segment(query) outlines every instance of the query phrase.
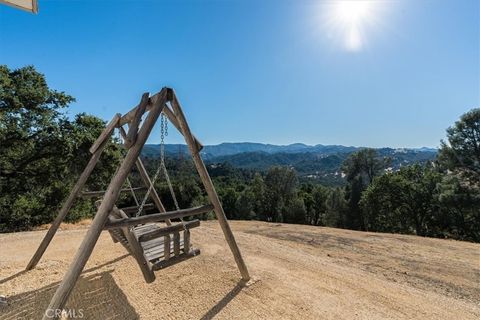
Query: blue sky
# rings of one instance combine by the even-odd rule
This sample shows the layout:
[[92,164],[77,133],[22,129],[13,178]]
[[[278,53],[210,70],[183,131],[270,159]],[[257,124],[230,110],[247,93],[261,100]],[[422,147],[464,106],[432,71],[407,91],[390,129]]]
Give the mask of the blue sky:
[[[71,116],[79,112],[88,112],[107,120],[117,112],[126,112],[138,102],[143,91],[154,93],[164,86],[172,86],[176,91],[194,132],[204,144],[247,141],[281,144],[298,142],[379,147],[383,146],[402,147],[438,146],[447,129],[462,113],[480,105],[480,0],[450,0],[374,1],[361,26],[361,47],[351,50],[345,46],[345,27],[332,18],[333,1],[249,1],[40,1],[38,16],[0,5],[0,62],[14,68],[32,64],[45,75],[51,87],[72,94],[77,100],[68,111]],[[171,134],[167,142],[174,143],[183,141],[179,135]],[[159,142],[158,129],[149,142]]]

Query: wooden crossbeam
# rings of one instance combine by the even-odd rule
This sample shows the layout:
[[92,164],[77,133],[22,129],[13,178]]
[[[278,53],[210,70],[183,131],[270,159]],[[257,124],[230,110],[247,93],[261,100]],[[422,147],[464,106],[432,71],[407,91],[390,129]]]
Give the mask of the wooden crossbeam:
[[[164,114],[168,117],[169,121],[173,124],[180,133],[183,134],[178,121],[175,114],[168,105],[165,105],[163,110]],[[135,117],[137,111],[137,107],[135,107],[121,117],[118,123],[118,126],[121,127],[126,124],[130,123]],[[152,105],[157,101],[159,92],[149,98],[148,104],[147,104],[145,112],[150,110]],[[198,153],[203,147],[200,141],[195,137],[194,136],[195,145]]]
[[[169,97],[165,97],[164,94],[169,94],[167,91],[170,89],[166,88],[165,87],[166,93],[162,93],[161,91],[151,96],[146,107],[146,111],[150,111],[154,105],[158,103],[159,99],[162,99],[165,103],[168,101]],[[137,106],[133,108],[125,114],[123,115],[119,121],[118,126],[123,126],[126,124],[130,123],[134,118],[137,111]],[[163,105],[162,108],[164,107]]]
[[[85,191],[80,194],[79,197],[86,198],[99,197],[103,197],[106,192],[107,191]],[[145,187],[136,187],[131,189],[129,188],[121,189],[120,191],[121,193],[135,191],[142,191],[148,189]]]
[[163,221],[167,219],[176,219],[191,216],[208,212],[213,210],[214,208],[211,204],[187,209],[176,210],[163,213],[159,213],[125,219],[118,219],[111,222],[107,222],[104,227],[106,230],[142,224]]
[[[127,214],[130,214],[138,212],[139,206],[132,206],[128,207],[120,208],[120,210],[121,210]],[[143,209],[146,210],[152,209],[154,208],[154,204],[150,203],[148,203],[144,205]]]
[[157,262],[153,264],[152,268],[154,271],[166,268],[173,265],[186,260],[194,257],[200,254],[200,250],[198,249],[193,249],[193,250],[185,252],[185,253],[180,255],[176,257],[171,258],[167,260],[162,260]]

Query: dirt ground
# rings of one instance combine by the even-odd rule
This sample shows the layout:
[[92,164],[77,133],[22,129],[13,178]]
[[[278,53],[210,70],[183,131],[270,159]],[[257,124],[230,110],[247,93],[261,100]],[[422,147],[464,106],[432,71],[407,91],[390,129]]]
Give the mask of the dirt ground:
[[[217,222],[211,221],[192,231],[192,241],[201,251],[202,255],[156,273],[157,279],[153,284],[146,284],[137,265],[119,244],[114,244],[107,233],[103,233],[66,307],[88,319],[324,319],[480,319],[480,245],[464,242],[397,235],[359,232],[319,227],[236,221],[230,223],[255,282],[246,288],[239,283],[239,274]],[[8,305],[0,305],[0,319],[40,319],[82,239],[86,230],[84,224],[75,228],[68,227],[58,233],[36,269],[28,272],[22,271],[46,231],[39,231],[0,235],[0,294],[7,297]]]

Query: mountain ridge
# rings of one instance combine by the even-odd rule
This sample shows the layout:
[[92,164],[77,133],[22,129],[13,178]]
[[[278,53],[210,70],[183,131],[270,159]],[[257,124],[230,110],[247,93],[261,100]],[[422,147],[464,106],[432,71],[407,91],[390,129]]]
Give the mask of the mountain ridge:
[[[280,145],[249,142],[226,142],[214,145],[205,145],[200,154],[206,159],[210,159],[216,157],[233,155],[248,152],[263,152],[271,154],[278,153],[314,153],[325,154],[348,153],[360,150],[367,147],[361,147],[338,145],[322,145],[324,144],[309,145],[302,143],[294,143],[286,145]],[[372,148],[378,150],[396,150],[396,152],[427,152],[436,153],[437,149],[428,147],[414,148],[397,148],[383,147],[381,148]],[[165,144],[165,151],[170,154],[183,154],[188,153],[188,147],[184,144]],[[144,155],[149,155],[153,156],[159,153],[159,144],[146,144],[143,151]]]

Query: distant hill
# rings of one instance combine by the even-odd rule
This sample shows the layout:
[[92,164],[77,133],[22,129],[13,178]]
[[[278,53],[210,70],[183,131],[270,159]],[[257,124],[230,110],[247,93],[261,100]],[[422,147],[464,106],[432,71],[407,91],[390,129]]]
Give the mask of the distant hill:
[[[296,143],[288,145],[277,145],[246,142],[241,142],[239,143],[223,143],[216,145],[205,145],[201,153],[204,158],[210,158],[222,156],[233,155],[248,152],[260,152],[272,154],[277,153],[316,153],[325,155],[329,154],[348,153],[362,149],[359,147],[336,145],[324,145],[320,144],[314,145],[308,145],[300,143]],[[187,145],[182,144],[165,144],[166,152],[171,154],[188,153]],[[159,146],[155,144],[147,144],[143,151],[144,155],[155,156],[159,154]],[[408,151],[436,153],[437,149],[423,147],[418,149],[409,149],[405,148],[399,149],[384,148],[382,149],[396,150],[399,152]]]
[[[316,152],[286,153],[245,152],[239,154],[215,157],[207,160],[207,162],[230,163],[233,167],[248,169],[265,170],[272,166],[278,165],[287,166],[294,168],[301,178],[315,181],[330,185],[339,185],[344,183],[343,175],[341,171],[341,167],[343,162],[351,152],[327,153]],[[436,152],[410,150],[404,149],[400,150],[388,148],[376,149],[380,157],[389,157],[392,161],[391,170],[396,170],[403,166],[418,163],[423,163],[433,160],[436,156]]]
[[[360,150],[362,148],[337,145],[319,145],[311,146],[299,143],[288,145],[277,145],[243,142],[245,143],[224,143],[217,145],[208,145],[204,147],[201,153],[207,163],[228,163],[237,168],[261,170],[265,170],[274,165],[288,166],[294,168],[302,179],[312,180],[330,185],[344,184],[341,166],[350,153]],[[409,149],[405,148],[394,149],[390,148],[378,148],[377,151],[380,157],[388,157],[392,159],[392,170],[396,170],[402,166],[417,163],[423,163],[435,159],[437,150],[430,148]],[[181,155],[188,156],[188,150],[185,144],[166,144],[165,149],[168,156],[173,157]],[[159,145],[145,145],[143,152],[144,156],[159,157]]]
[[[297,143],[288,145],[277,145],[246,142],[239,143],[223,143],[216,145],[205,145],[201,153],[205,159],[221,156],[233,155],[248,152],[262,152],[271,154],[276,153],[313,153],[330,154],[352,152],[359,148],[336,145],[322,145],[320,144],[313,146],[306,145],[301,143]],[[166,152],[171,154],[188,153],[187,145],[182,144],[166,144]],[[150,144],[145,146],[143,151],[144,155],[155,156],[159,151],[159,146],[157,145]]]

